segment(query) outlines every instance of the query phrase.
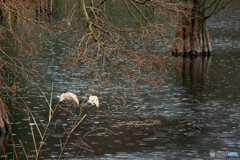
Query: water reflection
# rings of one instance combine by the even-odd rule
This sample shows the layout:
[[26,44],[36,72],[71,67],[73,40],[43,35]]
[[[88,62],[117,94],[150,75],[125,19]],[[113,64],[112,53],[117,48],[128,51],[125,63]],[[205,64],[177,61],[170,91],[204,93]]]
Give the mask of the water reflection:
[[176,61],[176,65],[180,72],[177,72],[177,75],[181,75],[182,77],[181,79],[184,81],[185,85],[190,87],[191,85],[202,84],[206,83],[206,76],[210,68],[211,61],[212,57],[205,56],[203,57],[195,57],[183,59],[179,60],[178,58]]
[[5,133],[7,134],[1,134],[0,137],[0,157],[7,157],[5,150],[5,148],[7,145],[8,140],[10,132]]
[[[127,86],[122,85],[121,81],[116,82],[126,94],[126,102],[114,99],[109,88],[101,92],[99,111],[95,107],[87,106],[84,114],[88,115],[84,120],[74,131],[70,138],[67,146],[62,158],[68,159],[72,158],[79,159],[84,158],[109,159],[114,158],[137,159],[141,158],[164,159],[176,159],[180,157],[183,159],[208,159],[211,150],[218,151],[234,151],[239,152],[240,140],[239,131],[240,123],[239,108],[240,104],[239,65],[240,58],[239,51],[239,32],[233,31],[237,34],[235,38],[228,37],[231,30],[231,26],[237,29],[240,25],[234,25],[228,26],[229,30],[222,29],[221,32],[213,27],[220,27],[219,24],[225,15],[221,15],[218,20],[209,22],[210,26],[210,36],[213,40],[213,57],[201,57],[176,61],[177,67],[183,71],[176,71],[175,77],[168,77],[171,81],[160,88],[156,88],[140,83],[138,89],[139,95],[134,95]],[[64,44],[60,42],[52,46],[43,46],[46,56],[42,63],[45,68],[41,68],[43,72],[43,76],[47,82],[39,82],[47,98],[50,99],[52,83],[54,83],[54,91],[53,95],[67,91],[74,91],[77,95],[83,99],[89,84],[86,77],[79,75],[80,81],[76,80],[71,71],[74,67],[70,65],[63,70],[60,69],[63,55],[68,52],[68,48],[64,48]],[[73,123],[74,116],[71,117],[66,111],[59,108],[50,126],[54,129],[48,140],[44,144],[40,157],[40,159],[57,159],[61,148],[60,139],[62,143],[66,138],[66,134],[60,123],[56,123],[59,118],[69,132]],[[28,154],[35,154],[31,130],[29,126],[29,121],[24,113],[16,112],[11,114],[15,119],[12,123],[12,130],[19,159],[26,159],[22,149],[18,141],[20,138]],[[46,124],[48,119],[49,109],[44,97],[38,90],[30,88],[25,92],[17,91],[41,118],[41,122]],[[140,126],[128,125],[116,127],[115,124],[122,122],[127,122],[136,118],[142,121],[151,117],[161,119],[161,125],[151,126]],[[88,132],[99,127],[107,128],[112,130],[114,134],[109,133],[108,131],[102,130],[87,135],[83,140],[85,145],[95,152],[87,151],[71,144],[82,138]],[[224,21],[239,22],[239,10],[233,12],[229,10],[232,19],[225,17]],[[68,108],[65,103],[60,103],[61,107],[69,110],[78,115],[80,109],[72,106]],[[9,145],[6,149],[6,154],[12,158],[13,145]],[[41,139],[36,128],[33,124],[33,129],[37,140]],[[53,106],[59,102],[56,95],[53,99]],[[231,40],[235,43],[226,43],[222,41],[224,39],[227,41]],[[1,139],[4,145],[7,137]],[[231,60],[230,55],[234,57],[235,63]],[[61,38],[69,35],[62,33]],[[118,80],[123,77],[111,77]],[[12,144],[11,138],[7,144]],[[223,48],[228,44],[228,48]],[[11,102],[7,104],[11,107]]]

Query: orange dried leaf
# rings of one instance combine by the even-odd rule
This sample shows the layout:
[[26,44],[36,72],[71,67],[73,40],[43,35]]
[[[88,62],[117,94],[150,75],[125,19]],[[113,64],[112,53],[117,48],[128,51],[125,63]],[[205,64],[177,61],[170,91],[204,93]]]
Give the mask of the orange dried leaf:
[[79,49],[79,53],[81,53],[81,49]]
[[25,53],[28,54],[27,48],[26,50],[25,48]]
[[182,33],[183,32],[179,29],[177,29],[177,32],[180,36]]
[[14,81],[13,87],[15,93],[16,91],[16,83]]
[[64,68],[64,62],[62,62],[61,67],[62,71]]
[[136,90],[136,94],[138,95],[138,90]]
[[163,67],[165,64],[165,59],[162,64]]
[[59,25],[57,26],[61,29],[63,28]]
[[68,15],[70,12],[70,7],[67,11]]
[[151,36],[154,36],[154,32],[155,34],[154,30],[151,34]]
[[30,32],[28,32],[27,35],[30,36]]
[[74,62],[73,65],[76,66],[78,65],[78,61],[76,62]]

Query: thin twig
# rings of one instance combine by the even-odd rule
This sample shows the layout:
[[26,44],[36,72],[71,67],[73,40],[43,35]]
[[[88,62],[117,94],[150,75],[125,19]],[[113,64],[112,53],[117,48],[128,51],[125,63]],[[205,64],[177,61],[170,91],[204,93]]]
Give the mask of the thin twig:
[[52,100],[53,90],[53,82],[52,84],[52,89],[50,102],[50,106],[48,107],[50,107],[49,112],[49,120],[50,120],[52,113],[52,106],[51,108],[52,104]]
[[113,134],[115,133],[109,129],[103,127],[99,127],[99,128],[94,129],[86,133],[83,137],[84,139],[85,137],[85,136],[92,132],[100,129],[104,129],[109,131]]
[[32,135],[33,140],[36,153],[36,154],[38,158],[38,152],[37,148],[34,134],[31,123],[29,112],[28,111],[29,124],[31,129]]
[[28,160],[28,157],[26,153],[23,145],[22,144],[21,140],[19,138],[19,141],[23,149],[26,159]]

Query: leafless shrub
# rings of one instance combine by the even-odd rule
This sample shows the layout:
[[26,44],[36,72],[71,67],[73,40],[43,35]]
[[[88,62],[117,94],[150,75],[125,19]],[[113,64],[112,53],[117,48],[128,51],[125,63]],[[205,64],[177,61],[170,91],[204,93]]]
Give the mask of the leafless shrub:
[[[135,88],[137,83],[144,82],[154,86],[159,86],[164,82],[166,77],[169,72],[169,67],[174,58],[162,50],[167,50],[175,37],[174,35],[178,20],[184,14],[189,17],[191,15],[187,12],[193,6],[182,3],[175,4],[162,1],[146,1],[126,0],[114,2],[115,4],[110,6],[106,0],[98,0],[93,3],[90,1],[79,0],[79,4],[73,5],[70,16],[65,19],[70,23],[71,32],[75,34],[65,42],[68,43],[71,49],[69,56],[75,67],[74,72],[80,72],[81,76],[87,76],[91,79],[90,83],[100,86],[98,89],[104,88],[105,84],[112,89],[115,85],[111,77],[121,77],[130,86]],[[123,26],[118,24],[112,15],[111,9],[115,11],[114,13],[122,10],[126,11],[123,16],[131,20],[124,22],[124,19],[118,20],[127,25]],[[117,90],[111,90],[114,92]]]

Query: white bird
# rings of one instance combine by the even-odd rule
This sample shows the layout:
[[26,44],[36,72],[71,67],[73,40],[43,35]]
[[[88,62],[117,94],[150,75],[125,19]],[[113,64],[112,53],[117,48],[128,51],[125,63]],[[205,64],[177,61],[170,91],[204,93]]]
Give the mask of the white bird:
[[74,93],[66,92],[68,93],[63,93],[59,96],[57,97],[59,97],[59,101],[64,101],[62,100],[68,99],[72,100],[78,104],[79,106],[79,101],[77,97]]
[[97,96],[94,96],[90,95],[89,98],[90,99],[86,102],[93,104],[91,105],[95,104],[98,110],[99,105],[99,101]]

